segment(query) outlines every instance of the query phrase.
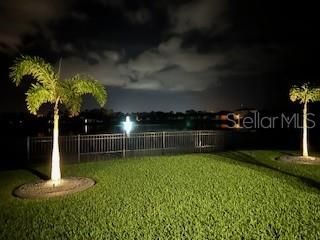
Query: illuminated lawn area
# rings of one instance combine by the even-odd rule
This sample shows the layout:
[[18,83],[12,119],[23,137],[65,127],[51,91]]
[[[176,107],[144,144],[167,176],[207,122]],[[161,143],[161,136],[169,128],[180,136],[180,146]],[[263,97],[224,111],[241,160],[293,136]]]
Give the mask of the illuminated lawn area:
[[26,170],[20,170],[0,172],[0,239],[169,239],[320,239],[320,166],[292,165],[272,160],[281,153],[268,151],[255,151],[253,152],[231,152],[215,154],[197,154],[173,156],[147,157],[104,161],[63,166],[63,176],[81,176],[90,177],[97,181],[97,185],[87,191],[60,198],[45,200],[22,200],[11,196],[11,191],[21,184],[38,178]]

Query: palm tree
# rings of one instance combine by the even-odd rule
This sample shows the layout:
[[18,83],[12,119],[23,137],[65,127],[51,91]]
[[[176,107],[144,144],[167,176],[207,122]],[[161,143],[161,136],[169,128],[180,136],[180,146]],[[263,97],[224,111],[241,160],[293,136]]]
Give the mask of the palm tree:
[[35,81],[27,91],[26,94],[26,102],[29,112],[36,115],[41,105],[48,103],[53,105],[54,117],[53,143],[51,173],[51,181],[57,181],[61,180],[60,161],[59,144],[58,140],[59,136],[59,109],[61,105],[64,105],[72,117],[79,114],[82,101],[82,96],[86,94],[92,94],[95,98],[101,107],[105,104],[107,97],[106,91],[103,85],[88,75],[77,74],[71,78],[63,80],[60,79],[60,72],[61,60],[60,62],[58,72],[48,63],[39,57],[22,56],[16,60],[14,64],[10,69],[10,78],[17,87],[20,84],[22,79],[26,76],[31,76]]
[[319,101],[320,92],[320,88],[313,88],[307,84],[306,83],[301,86],[293,86],[290,90],[289,94],[291,102],[299,101],[300,104],[303,104],[303,139],[302,143],[303,151],[303,157],[309,158],[308,147],[308,142],[307,121],[307,106],[309,102],[312,102]]

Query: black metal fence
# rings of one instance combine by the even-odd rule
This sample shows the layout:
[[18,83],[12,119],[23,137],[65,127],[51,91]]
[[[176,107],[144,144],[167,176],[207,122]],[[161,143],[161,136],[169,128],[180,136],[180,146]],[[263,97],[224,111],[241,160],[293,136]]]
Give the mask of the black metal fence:
[[[64,161],[83,161],[94,158],[112,156],[123,156],[161,154],[199,152],[211,152],[225,149],[230,143],[230,133],[221,131],[174,131],[172,132],[156,132],[134,133],[127,135],[123,133],[117,134],[78,135],[70,136],[60,136],[59,141],[61,157]],[[52,150],[52,137],[28,137],[27,142],[27,157],[29,161],[40,161],[43,159],[49,158]]]

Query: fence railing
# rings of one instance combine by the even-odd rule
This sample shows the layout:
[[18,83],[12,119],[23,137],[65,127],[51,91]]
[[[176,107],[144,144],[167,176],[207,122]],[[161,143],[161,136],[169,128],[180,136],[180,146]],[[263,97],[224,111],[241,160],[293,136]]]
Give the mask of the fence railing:
[[[175,131],[173,132],[155,132],[133,133],[128,136],[123,133],[117,134],[78,135],[68,136],[60,136],[59,141],[61,157],[65,159],[71,159],[79,161],[89,156],[108,155],[120,156],[135,155],[162,154],[193,152],[210,152],[224,149],[227,145],[226,141],[229,133],[221,131]],[[52,137],[29,137],[27,141],[27,149],[28,159],[39,159],[50,156],[52,149]]]

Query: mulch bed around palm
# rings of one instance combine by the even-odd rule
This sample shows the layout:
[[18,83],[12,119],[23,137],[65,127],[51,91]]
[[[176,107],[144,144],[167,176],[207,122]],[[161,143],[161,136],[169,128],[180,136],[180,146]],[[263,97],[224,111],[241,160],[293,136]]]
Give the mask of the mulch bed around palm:
[[301,164],[319,165],[320,165],[320,157],[315,157],[311,156],[307,157],[291,155],[284,155],[278,158],[279,162],[280,161],[292,163]]
[[53,197],[62,196],[73,193],[83,191],[95,185],[95,181],[91,179],[87,178],[79,177],[67,177],[69,178],[64,178],[57,182],[49,180],[49,181],[40,180],[33,183],[29,183],[22,185],[18,187],[13,191],[13,195],[17,197],[27,199],[48,198]]

